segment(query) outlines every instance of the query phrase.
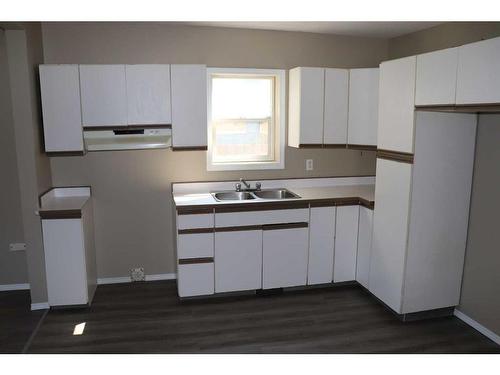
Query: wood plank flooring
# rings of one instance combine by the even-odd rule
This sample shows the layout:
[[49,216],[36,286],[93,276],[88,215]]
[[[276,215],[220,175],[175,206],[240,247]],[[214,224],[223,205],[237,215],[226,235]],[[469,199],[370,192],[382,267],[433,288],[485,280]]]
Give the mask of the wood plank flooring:
[[[455,317],[450,317],[413,322],[403,323],[359,286],[347,286],[291,292],[273,296],[245,296],[202,300],[178,301],[175,281],[159,281],[155,282],[98,286],[92,307],[82,310],[51,310],[45,318],[27,352],[36,353],[500,353],[500,347]],[[83,335],[73,336],[74,325],[86,322]]]

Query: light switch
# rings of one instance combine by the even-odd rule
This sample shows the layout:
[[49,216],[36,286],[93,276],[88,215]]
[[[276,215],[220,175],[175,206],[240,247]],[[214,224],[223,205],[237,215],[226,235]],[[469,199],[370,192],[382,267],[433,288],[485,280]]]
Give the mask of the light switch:
[[313,169],[313,159],[307,159],[306,162],[306,170],[308,171],[312,171]]

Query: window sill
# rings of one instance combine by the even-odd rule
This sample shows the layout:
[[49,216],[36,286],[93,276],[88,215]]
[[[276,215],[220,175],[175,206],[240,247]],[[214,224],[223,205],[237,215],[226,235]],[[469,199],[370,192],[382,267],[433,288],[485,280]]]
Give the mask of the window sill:
[[263,170],[280,169],[284,169],[284,160],[279,162],[259,162],[237,163],[226,163],[228,164],[221,163],[215,164],[207,163],[207,171],[233,171],[256,170]]

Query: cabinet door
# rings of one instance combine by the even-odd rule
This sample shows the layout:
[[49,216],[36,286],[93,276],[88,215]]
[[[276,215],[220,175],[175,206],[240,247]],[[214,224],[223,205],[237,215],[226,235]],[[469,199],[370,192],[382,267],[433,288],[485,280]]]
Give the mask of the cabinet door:
[[327,283],[332,283],[334,251],[335,229],[335,207],[311,207],[310,212],[309,252],[308,273],[308,285]]
[[262,230],[252,230],[248,231],[237,231],[215,232],[215,293],[226,292],[243,290],[262,289]]
[[325,68],[308,68],[301,67],[290,70],[289,75],[289,146],[294,147],[299,147],[302,145],[320,145],[323,143],[324,103],[324,92]]
[[416,56],[383,62],[380,66],[379,99],[379,114],[377,142],[380,149],[396,151],[409,153],[413,153],[414,113],[415,80],[416,64]]
[[78,65],[40,65],[39,69],[44,133],[45,147],[45,152],[83,151],[83,144],[82,123],[80,101],[80,93],[79,72]]
[[324,120],[323,143],[327,145],[343,145],[347,143],[348,104],[349,72],[347,69],[325,69],[324,98]]
[[127,99],[126,88],[125,65],[80,65],[80,82],[81,92],[82,122],[84,126],[127,126]]
[[126,65],[126,74],[128,110],[128,125],[143,124],[171,124],[170,80],[170,65],[149,64],[151,65]]
[[500,69],[500,37],[469,44],[459,47],[459,54],[457,78],[457,89],[456,104],[465,104],[500,103]]
[[302,285],[306,285],[307,279],[308,243],[308,228],[302,228],[279,229],[263,230],[263,289],[297,286]]
[[200,147],[207,148],[207,78],[205,65],[171,65],[172,136],[172,144],[173,148]]
[[373,222],[373,210],[360,206],[359,211],[358,245],[357,251],[356,272],[356,280],[367,289],[369,288],[369,280],[370,260],[372,240]]
[[416,86],[415,105],[434,105],[455,104],[458,56],[458,48],[452,48],[444,50],[418,55],[417,60]]
[[377,146],[377,135],[379,96],[379,68],[371,69],[350,69],[349,91],[348,143],[352,145]]
[[336,208],[336,225],[335,246],[333,280],[335,282],[351,281],[356,279],[356,266],[357,244],[358,228],[359,206],[341,206]]
[[214,294],[214,262],[208,262],[206,263],[180,264],[178,266],[177,284],[178,286],[178,295],[181,297],[187,297]]
[[402,293],[408,229],[409,207],[412,169],[412,165],[383,159],[377,159],[375,194],[375,206],[373,224],[372,253],[370,263],[369,286],[370,291],[396,312],[401,314]]

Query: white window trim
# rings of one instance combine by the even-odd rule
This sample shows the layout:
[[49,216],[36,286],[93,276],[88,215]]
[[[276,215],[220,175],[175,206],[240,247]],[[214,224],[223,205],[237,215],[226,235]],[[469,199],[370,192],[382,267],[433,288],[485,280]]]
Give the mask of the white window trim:
[[[207,171],[221,171],[250,170],[285,169],[285,145],[286,141],[285,136],[286,113],[285,109],[286,87],[286,71],[281,69],[263,69],[241,68],[207,68],[207,116],[208,122],[207,126],[208,136]],[[279,129],[276,133],[279,144],[277,148],[279,152],[277,161],[267,162],[262,161],[260,162],[231,163],[224,164],[220,163],[212,164],[212,140],[211,117],[211,96],[212,86],[211,74],[259,74],[272,75],[276,77],[276,87],[278,99],[276,103],[276,115],[278,120],[274,125]]]

